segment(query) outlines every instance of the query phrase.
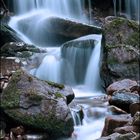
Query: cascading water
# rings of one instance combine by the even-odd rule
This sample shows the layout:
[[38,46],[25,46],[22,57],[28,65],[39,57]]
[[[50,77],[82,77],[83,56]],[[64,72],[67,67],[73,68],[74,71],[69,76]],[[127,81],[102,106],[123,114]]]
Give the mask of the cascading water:
[[[33,69],[30,69],[30,73],[41,79],[46,80],[68,84],[72,86],[76,97],[76,101],[83,109],[84,114],[84,118],[81,124],[79,117],[75,112],[72,113],[75,119],[75,132],[77,136],[77,140],[89,140],[94,139],[100,137],[104,122],[104,116],[93,117],[96,116],[89,113],[98,105],[93,104],[93,98],[96,94],[98,97],[101,93],[100,89],[96,86],[100,85],[99,68],[99,63],[101,44],[102,35],[91,35],[83,37],[75,40],[81,43],[84,40],[88,42],[92,39],[89,49],[84,45],[80,47],[76,48],[75,46],[67,47],[58,47],[47,46],[47,51],[46,55],[39,66]],[[9,25],[19,33],[22,37],[25,42],[32,43],[36,45],[42,46],[40,38],[44,38],[45,35],[40,33],[40,29],[43,33],[43,27],[47,25],[44,23],[45,19],[51,15],[55,16],[71,18],[78,20],[85,21],[85,15],[83,14],[84,0],[23,0],[14,0],[15,12],[18,16],[13,17],[10,22]],[[103,109],[103,113],[106,112],[104,107],[99,106],[95,112],[102,112],[100,109]],[[32,38],[35,38],[36,42],[32,42]],[[27,28],[25,28],[24,24],[27,24]],[[97,124],[96,128],[94,124]]]
[[20,15],[23,14],[24,14],[30,11],[37,10],[41,10],[43,9],[48,11],[48,12],[58,16],[58,15],[63,17],[79,19],[83,19],[85,17],[83,11],[84,6],[84,2],[83,1],[85,0],[23,0],[25,1],[21,0],[14,0],[14,5],[15,13]]
[[89,86],[89,87],[95,91],[99,90],[100,89],[99,84],[100,83],[99,78],[100,77],[99,74],[99,62],[100,58],[101,44],[101,40],[102,36],[100,35],[101,36],[94,35],[94,36],[97,40],[97,45],[96,43],[95,48],[93,52],[92,51],[91,59],[90,59],[86,74],[85,81],[85,85]]

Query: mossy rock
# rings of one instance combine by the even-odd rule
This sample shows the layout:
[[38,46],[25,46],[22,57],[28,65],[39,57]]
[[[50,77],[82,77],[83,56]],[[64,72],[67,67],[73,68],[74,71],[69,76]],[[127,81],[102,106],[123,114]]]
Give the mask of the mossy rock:
[[10,43],[5,43],[1,48],[1,53],[0,55],[3,56],[9,57],[13,57],[17,56],[15,57],[27,58],[31,56],[35,53],[43,53],[46,51],[42,51],[38,48],[33,45],[24,43],[25,42],[8,42]]
[[69,107],[67,105],[66,95],[69,94],[66,92],[72,92],[73,94],[73,91],[69,89],[63,85],[63,86],[56,83],[44,81],[38,79],[29,74],[25,71],[21,69],[21,70],[16,71],[12,76],[8,84],[8,85],[3,91],[1,95],[1,102],[0,107],[11,120],[11,121],[16,122],[21,125],[23,125],[31,128],[37,130],[46,132],[52,136],[56,137],[65,136],[70,136],[73,131],[73,120],[70,111]]
[[103,49],[103,60],[101,68],[101,78],[104,79],[104,80],[106,87],[114,81],[129,78],[127,79],[138,80],[139,74],[138,70],[139,68],[139,50],[140,46],[139,42],[140,30],[139,25],[137,22],[130,20],[122,18],[118,18],[114,17],[116,18],[112,18],[112,21],[106,23],[103,28],[104,32],[105,43],[104,41],[105,46]]
[[114,45],[123,44],[135,46],[137,46],[138,48],[139,44],[139,33],[140,31],[138,23],[134,22],[136,21],[129,20],[122,18],[115,18],[115,19],[110,22],[111,23],[105,24],[104,29],[105,37],[106,41],[106,45],[109,46],[115,47],[114,46]]

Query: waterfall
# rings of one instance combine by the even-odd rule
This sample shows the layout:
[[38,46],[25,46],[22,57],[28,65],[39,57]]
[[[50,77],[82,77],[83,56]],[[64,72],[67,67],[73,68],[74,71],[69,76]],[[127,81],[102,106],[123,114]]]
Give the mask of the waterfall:
[[85,79],[85,85],[89,86],[90,88],[96,91],[99,89],[100,82],[99,69],[100,51],[101,53],[101,41],[102,35],[94,35],[94,37],[97,41],[97,44],[96,44],[91,56],[90,61],[88,65],[88,66]]
[[[71,18],[75,20],[85,21],[86,20],[85,16],[83,12],[85,0],[14,0],[14,7],[16,16],[12,17],[10,22],[10,26],[18,32],[23,38],[25,42],[30,42],[36,45],[46,47],[47,51],[46,56],[41,57],[42,62],[41,62],[32,69],[26,69],[30,70],[30,73],[43,80],[47,80],[66,84],[72,86],[75,96],[75,101],[77,105],[79,104],[84,114],[83,116],[84,118],[81,124],[80,116],[75,109],[75,105],[71,112],[74,119],[75,127],[75,132],[73,132],[77,134],[77,140],[89,140],[94,139],[99,137],[101,133],[103,127],[104,119],[101,117],[97,119],[92,118],[94,115],[91,116],[87,115],[87,110],[94,107],[92,97],[101,95],[103,93],[99,91],[98,85],[100,81],[99,72],[99,61],[102,35],[90,35],[86,36],[73,40],[74,44],[69,42],[66,43],[61,46],[57,43],[56,46],[50,46],[44,42],[48,34],[48,33],[44,34],[44,28],[48,28],[47,24],[45,19],[51,16],[56,16],[66,18]],[[89,5],[90,21],[91,19],[91,1],[89,0]],[[34,37],[35,42],[32,41]],[[67,46],[67,43],[71,45]]]
[[83,13],[83,8],[84,4],[83,0],[14,0],[14,7],[15,13],[19,15],[27,13],[34,10],[38,10],[43,9],[48,11],[48,12],[58,16],[59,14],[59,16],[73,18],[82,20],[82,19],[84,20],[85,19],[85,15]]

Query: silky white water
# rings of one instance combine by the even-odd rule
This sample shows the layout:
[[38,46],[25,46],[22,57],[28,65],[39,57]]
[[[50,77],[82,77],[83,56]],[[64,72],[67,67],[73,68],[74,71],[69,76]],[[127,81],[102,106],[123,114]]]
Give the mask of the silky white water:
[[34,10],[46,10],[50,13],[55,14],[53,15],[58,15],[60,17],[64,17],[77,19],[84,20],[85,18],[85,14],[84,16],[83,10],[85,6],[84,5],[84,1],[86,0],[14,0],[14,7],[16,14],[21,15]]

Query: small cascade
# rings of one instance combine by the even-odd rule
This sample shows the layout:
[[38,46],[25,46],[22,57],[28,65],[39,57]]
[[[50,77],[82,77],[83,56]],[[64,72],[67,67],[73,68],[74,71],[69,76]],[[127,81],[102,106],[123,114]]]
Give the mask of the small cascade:
[[85,85],[89,86],[89,87],[95,91],[97,91],[99,88],[100,83],[98,82],[100,82],[99,69],[100,51],[101,53],[101,43],[102,35],[94,35],[94,37],[97,41],[97,44],[96,44],[91,56],[88,66],[85,78]]
[[[56,82],[60,83],[60,78],[61,64],[60,51],[59,47],[58,49],[51,48],[50,51],[51,49],[50,53],[49,53],[46,55],[38,69],[34,72],[34,75],[39,78],[43,80],[47,80]],[[52,52],[54,53],[51,53]]]
[[74,126],[77,126],[82,125],[79,113],[77,110],[73,109],[71,109],[71,113],[74,121]]
[[[86,70],[88,63],[90,59],[91,54],[94,46],[94,42],[96,42],[92,39],[93,40],[89,39],[93,37],[90,36],[85,36],[86,40],[82,38],[84,38],[85,37],[80,38],[64,44],[62,47],[62,55],[63,59],[65,59],[70,66],[72,68],[76,83],[77,84],[82,84],[84,83],[85,73],[86,75]],[[64,70],[68,71],[67,69]]]

